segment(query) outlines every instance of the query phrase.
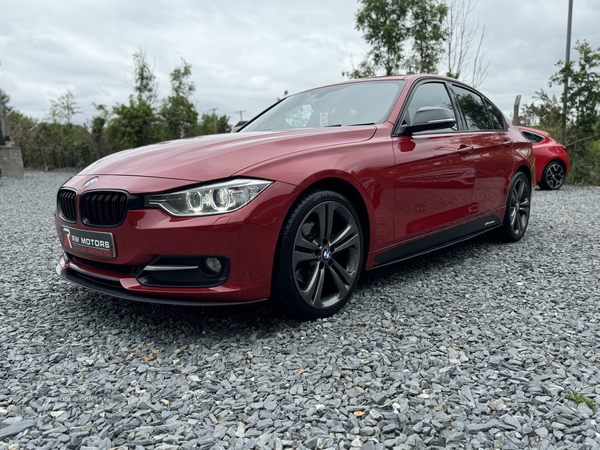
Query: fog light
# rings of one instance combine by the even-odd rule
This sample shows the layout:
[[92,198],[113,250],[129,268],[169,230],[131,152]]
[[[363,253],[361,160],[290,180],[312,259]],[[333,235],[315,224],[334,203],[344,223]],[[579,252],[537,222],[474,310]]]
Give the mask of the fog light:
[[220,260],[218,258],[210,257],[205,259],[205,263],[206,267],[210,270],[216,274],[220,272],[222,267]]

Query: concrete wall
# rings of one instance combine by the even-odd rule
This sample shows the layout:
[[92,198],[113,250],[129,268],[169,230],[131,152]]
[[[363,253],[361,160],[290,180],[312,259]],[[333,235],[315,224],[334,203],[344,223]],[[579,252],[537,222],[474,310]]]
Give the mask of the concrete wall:
[[0,168],[2,177],[15,177],[19,178],[23,177],[24,172],[23,169],[23,163],[21,150],[19,147],[5,146],[0,146]]

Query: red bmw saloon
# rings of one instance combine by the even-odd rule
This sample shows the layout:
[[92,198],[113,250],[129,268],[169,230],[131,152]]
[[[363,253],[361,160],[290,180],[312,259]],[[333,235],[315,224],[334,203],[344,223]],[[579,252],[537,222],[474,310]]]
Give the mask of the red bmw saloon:
[[570,168],[570,159],[565,147],[551,137],[548,132],[533,128],[521,126],[517,126],[522,132],[527,139],[531,142],[536,162],[536,182],[541,189],[546,190],[558,190],[563,185]]
[[530,143],[485,96],[455,79],[426,75],[411,75],[349,81],[294,94],[275,104],[233,133],[172,141],[116,153],[94,163],[66,182],[58,191],[55,225],[63,250],[56,270],[60,276],[74,283],[116,297],[140,301],[191,305],[228,305],[272,299],[287,313],[304,319],[331,316],[349,301],[362,272],[431,251],[495,229],[506,241],[520,241],[526,230],[530,213],[530,200],[535,181],[535,163]]

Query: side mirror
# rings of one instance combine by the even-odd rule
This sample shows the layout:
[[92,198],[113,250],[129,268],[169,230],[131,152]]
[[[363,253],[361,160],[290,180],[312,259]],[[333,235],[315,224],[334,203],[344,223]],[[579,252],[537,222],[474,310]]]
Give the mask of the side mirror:
[[422,131],[427,131],[439,129],[450,128],[456,124],[456,120],[449,109],[441,107],[421,107],[416,112],[410,125],[406,125],[400,128],[400,134],[407,135]]
[[249,122],[247,121],[239,121],[232,127],[231,132],[231,133],[235,133],[239,131],[245,125]]

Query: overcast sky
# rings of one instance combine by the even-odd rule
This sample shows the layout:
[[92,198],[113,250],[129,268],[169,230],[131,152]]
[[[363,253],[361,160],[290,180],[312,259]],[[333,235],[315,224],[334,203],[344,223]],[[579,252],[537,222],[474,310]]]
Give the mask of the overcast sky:
[[[231,124],[240,119],[240,109],[247,120],[271,104],[287,90],[291,93],[342,80],[341,72],[359,63],[368,49],[354,25],[358,2],[353,0],[304,0],[297,2],[269,0],[168,1],[116,0],[3,0],[0,9],[0,87],[10,95],[12,106],[40,120],[48,113],[50,102],[70,88],[83,112],[73,119],[80,124],[94,114],[92,103],[110,105],[127,102],[132,91],[131,72],[133,53],[143,48],[154,67],[161,97],[169,95],[169,74],[183,57],[192,67],[192,76],[197,89],[193,99],[200,114],[218,107],[217,114],[229,115]],[[555,63],[565,57],[568,0],[479,0],[471,17],[487,30],[482,48],[490,62],[487,79],[479,88],[507,114],[511,114],[516,94],[523,95],[521,104],[528,103],[539,88],[561,95],[561,88],[548,89],[548,79],[556,70]],[[587,39],[594,48],[600,47],[600,6],[597,0],[574,0],[572,44],[578,39]]]

